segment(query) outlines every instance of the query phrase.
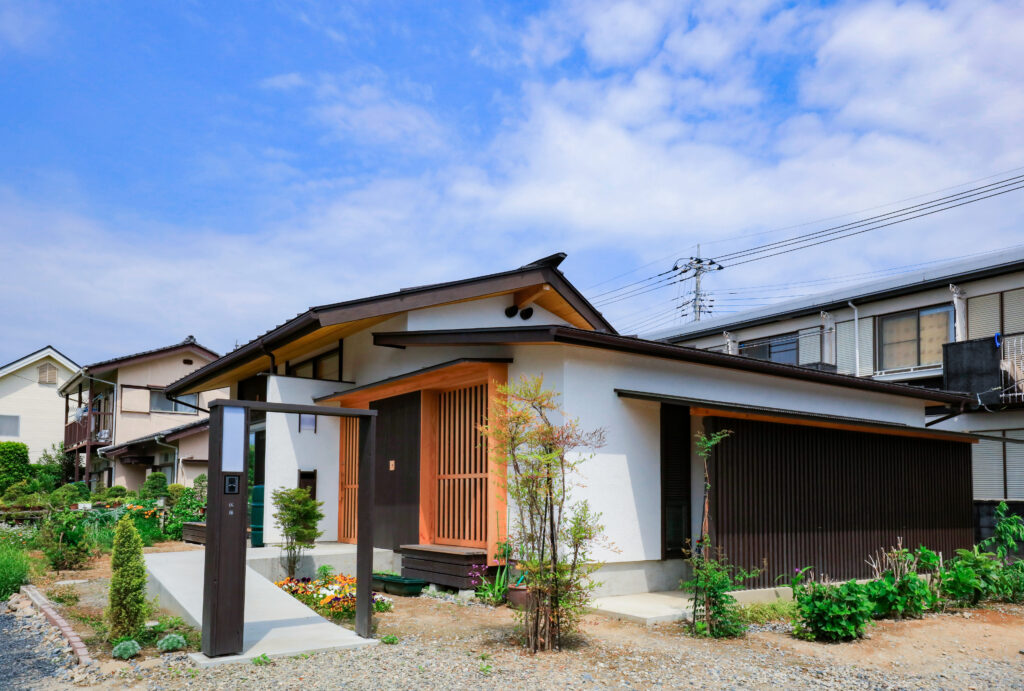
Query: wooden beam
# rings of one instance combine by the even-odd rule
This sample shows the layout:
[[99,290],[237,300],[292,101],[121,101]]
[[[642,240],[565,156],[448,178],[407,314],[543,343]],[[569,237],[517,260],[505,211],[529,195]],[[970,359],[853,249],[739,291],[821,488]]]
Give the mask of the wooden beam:
[[531,304],[540,297],[547,291],[551,290],[551,286],[545,283],[540,285],[516,291],[514,295],[514,303],[517,308],[521,310]]
[[419,540],[420,544],[433,544],[436,538],[436,523],[438,452],[439,412],[439,395],[436,391],[425,390],[421,391],[420,451],[420,473]]
[[[836,421],[803,419],[774,415],[733,411],[711,408],[693,407],[690,412],[692,416],[715,417],[751,420],[793,425],[842,430],[884,435],[950,441],[950,437],[941,433],[929,433],[913,429],[901,430]],[[977,439],[969,441],[977,444]],[[955,439],[951,441],[968,441]]]
[[[508,540],[507,513],[506,459],[488,443],[488,458],[489,470],[488,474],[487,527],[487,564],[493,564],[497,554],[496,545],[498,540]],[[499,386],[508,383],[508,365],[503,363],[493,363],[488,365],[487,380],[487,422],[494,420],[504,402],[498,390]]]

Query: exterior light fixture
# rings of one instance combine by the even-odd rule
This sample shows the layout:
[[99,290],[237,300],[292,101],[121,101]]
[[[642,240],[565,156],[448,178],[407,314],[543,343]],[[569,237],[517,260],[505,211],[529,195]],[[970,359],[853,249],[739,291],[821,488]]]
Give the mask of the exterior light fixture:
[[533,307],[527,307],[520,312],[520,316],[523,320],[527,320],[531,318],[534,312]]
[[519,310],[517,306],[513,304],[504,310],[506,317],[511,318],[515,317]]

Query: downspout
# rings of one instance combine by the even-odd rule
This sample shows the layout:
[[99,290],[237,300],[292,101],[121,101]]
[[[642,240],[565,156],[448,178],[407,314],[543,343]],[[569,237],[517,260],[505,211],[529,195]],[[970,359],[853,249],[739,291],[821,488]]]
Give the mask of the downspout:
[[172,463],[174,482],[178,482],[178,465],[179,461],[178,454],[178,448],[162,442],[162,435],[159,435],[154,438],[154,442],[159,446],[160,446],[174,450],[174,459]]
[[852,301],[848,301],[848,305],[853,309],[854,315],[855,358],[855,374],[858,378],[860,375],[860,350],[859,327],[859,315],[858,308]]

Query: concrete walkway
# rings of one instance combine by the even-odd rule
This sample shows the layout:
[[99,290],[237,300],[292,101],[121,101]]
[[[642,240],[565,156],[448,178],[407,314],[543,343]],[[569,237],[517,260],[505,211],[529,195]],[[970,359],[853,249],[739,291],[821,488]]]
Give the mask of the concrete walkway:
[[[194,653],[190,656],[200,666],[247,661],[264,654],[270,657],[292,656],[304,653],[353,648],[376,644],[377,640],[361,638],[351,631],[328,621],[273,584],[252,568],[247,566],[245,589],[245,616],[242,653],[238,655],[209,658],[201,653]],[[205,555],[205,550],[145,554],[150,597],[158,595],[161,607],[176,613],[193,626],[201,627]]]
[[692,600],[686,592],[676,591],[655,592],[596,598],[592,602],[591,606],[594,612],[608,617],[648,625],[659,623],[678,621],[691,616]]

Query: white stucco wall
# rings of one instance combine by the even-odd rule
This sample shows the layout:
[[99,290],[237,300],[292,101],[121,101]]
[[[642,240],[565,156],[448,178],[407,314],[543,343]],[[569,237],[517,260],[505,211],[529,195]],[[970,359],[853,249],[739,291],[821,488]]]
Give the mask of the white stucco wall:
[[[0,436],[0,441],[24,442],[28,446],[31,462],[37,462],[41,454],[53,444],[64,441],[64,400],[57,394],[57,390],[73,373],[53,357],[44,357],[0,378],[0,415],[13,415],[19,417],[19,432],[17,436]],[[57,367],[57,384],[38,384],[38,368],[44,363],[49,363]]]
[[[510,318],[505,315],[504,310],[513,304],[513,293],[495,297],[415,310],[408,313],[408,331],[469,328],[514,327],[540,325],[569,325],[569,323],[538,305],[532,303],[533,315],[526,321],[518,314]],[[386,330],[378,328],[378,332]]]
[[[339,418],[318,417],[316,431],[298,431],[298,415],[269,413],[266,422],[265,494],[267,507],[264,538],[267,543],[278,543],[282,540],[280,531],[273,523],[271,498],[273,490],[298,487],[298,471],[317,470],[317,500],[323,502],[322,510],[325,516],[318,526],[323,533],[320,541],[337,541],[339,466]],[[314,397],[334,392],[339,385],[335,382],[269,375],[267,385],[267,402],[284,402],[312,405]]]
[[[521,346],[514,349],[515,362],[510,367],[510,378],[525,374],[544,374],[546,386],[560,392],[566,413],[579,419],[584,430],[605,429],[606,445],[582,465],[576,497],[589,500],[593,509],[602,513],[607,535],[614,545],[595,556],[608,563],[660,560],[660,407],[655,403],[620,398],[613,392],[616,388],[734,403],[854,417],[914,425],[923,425],[923,404],[913,399],[826,386],[796,380],[586,348],[562,346]],[[700,487],[699,468],[693,467],[694,487]],[[699,520],[699,501],[695,493],[695,530]]]

